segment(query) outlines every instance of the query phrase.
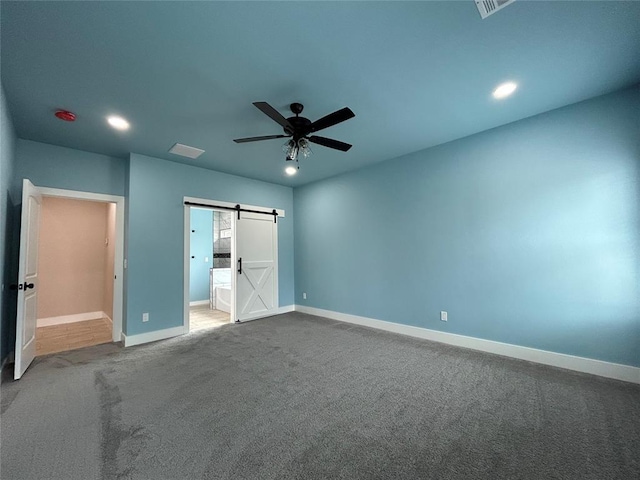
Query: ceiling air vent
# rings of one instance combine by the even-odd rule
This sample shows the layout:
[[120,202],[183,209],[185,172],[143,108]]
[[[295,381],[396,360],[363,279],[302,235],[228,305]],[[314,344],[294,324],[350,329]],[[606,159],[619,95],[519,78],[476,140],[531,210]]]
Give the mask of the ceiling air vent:
[[200,149],[182,144],[177,143],[168,151],[171,153],[193,159],[197,158],[205,151]]
[[514,2],[516,0],[475,0],[476,5],[481,15],[482,19],[484,19],[494,13],[508,5]]

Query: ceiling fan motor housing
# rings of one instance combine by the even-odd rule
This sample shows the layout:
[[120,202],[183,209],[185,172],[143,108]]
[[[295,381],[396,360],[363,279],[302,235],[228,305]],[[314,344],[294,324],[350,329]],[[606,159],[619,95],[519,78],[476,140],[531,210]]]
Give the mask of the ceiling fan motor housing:
[[293,127],[293,131],[287,126],[284,127],[284,131],[289,135],[293,135],[295,139],[301,138],[311,133],[311,126],[312,122],[308,119],[304,117],[295,116],[287,119]]

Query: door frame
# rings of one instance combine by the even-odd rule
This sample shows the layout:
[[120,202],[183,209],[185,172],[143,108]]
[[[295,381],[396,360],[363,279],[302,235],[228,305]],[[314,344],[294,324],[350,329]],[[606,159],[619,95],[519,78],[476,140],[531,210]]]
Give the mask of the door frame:
[[124,225],[125,197],[121,196],[78,191],[54,188],[36,186],[39,193],[44,197],[51,197],[90,201],[102,203],[115,203],[116,207],[116,222],[115,229],[116,241],[114,251],[114,278],[113,295],[112,342],[118,342],[122,340],[123,320],[124,269]]
[[[183,323],[186,333],[190,332],[189,310],[190,270],[190,209],[193,207],[189,205],[184,205],[184,257],[183,261],[184,265],[183,284]],[[216,206],[234,208],[240,203],[236,202],[230,202],[212,199],[184,196],[183,202],[199,203],[204,208],[210,207],[212,211],[229,211],[231,210],[216,209]],[[236,258],[236,224],[237,218],[232,210],[232,231],[231,254],[231,265],[232,273],[234,268],[237,263]],[[278,214],[278,218],[285,218],[285,210],[253,205],[244,204],[240,204],[243,208],[260,211],[271,214],[275,210]],[[232,324],[236,311],[236,283],[235,275],[231,274],[232,285],[231,300],[231,311],[230,318]],[[276,263],[277,261],[277,247],[276,249]]]

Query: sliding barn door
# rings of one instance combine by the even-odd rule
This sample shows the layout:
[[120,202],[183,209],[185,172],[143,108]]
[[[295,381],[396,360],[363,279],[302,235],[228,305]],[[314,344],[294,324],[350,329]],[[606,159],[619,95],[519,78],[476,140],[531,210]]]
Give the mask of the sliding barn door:
[[277,226],[272,215],[268,215],[246,212],[242,212],[240,218],[236,220],[236,257],[237,261],[236,270],[236,317],[238,321],[249,320],[274,315],[278,307],[277,254]]
[[18,298],[16,328],[15,361],[14,376],[16,380],[22,376],[35,357],[36,351],[36,337],[38,278],[38,245],[40,222],[40,215],[42,199],[37,189],[30,181],[25,179],[23,184],[20,242],[18,284]]

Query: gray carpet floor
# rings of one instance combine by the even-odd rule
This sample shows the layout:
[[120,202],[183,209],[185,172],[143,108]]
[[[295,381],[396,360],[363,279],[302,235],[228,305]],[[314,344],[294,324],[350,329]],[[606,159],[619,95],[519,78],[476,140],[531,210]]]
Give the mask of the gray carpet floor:
[[297,313],[293,313],[238,325],[230,325],[152,344],[124,349],[112,343],[37,359],[20,382],[3,381],[1,400],[1,479],[383,479],[640,479],[640,386],[628,384],[368,329]]

